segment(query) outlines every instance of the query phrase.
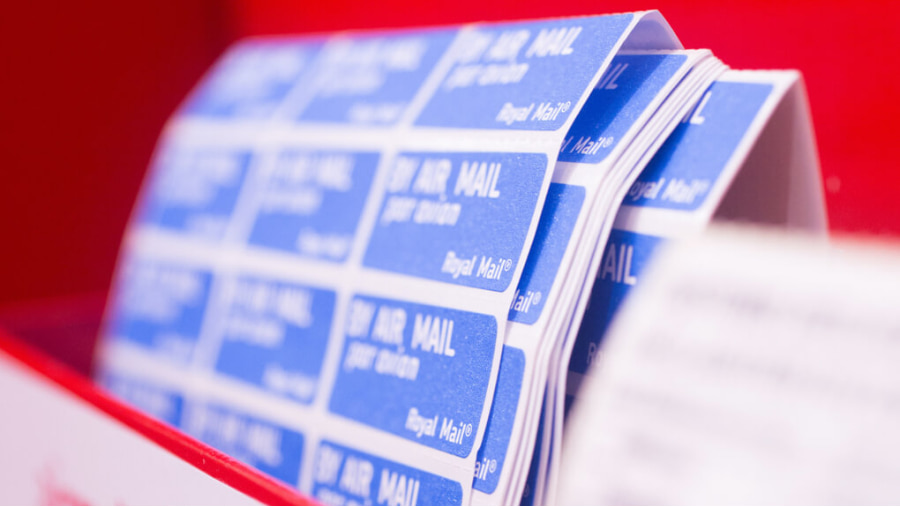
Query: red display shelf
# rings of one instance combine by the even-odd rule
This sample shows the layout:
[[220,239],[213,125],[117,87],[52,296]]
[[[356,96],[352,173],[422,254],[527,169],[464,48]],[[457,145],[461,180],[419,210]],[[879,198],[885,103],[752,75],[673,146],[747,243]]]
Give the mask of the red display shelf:
[[[0,382],[0,399],[18,391],[39,394],[29,398],[27,406],[13,404],[0,422],[0,449],[21,448],[23,444],[31,450],[27,459],[19,463],[21,457],[0,457],[0,466],[28,467],[28,463],[41,462],[41,467],[34,470],[17,470],[26,480],[4,485],[0,501],[14,499],[35,489],[40,493],[38,500],[52,503],[85,504],[94,501],[109,501],[110,495],[127,503],[148,503],[141,493],[120,490],[132,480],[153,485],[164,478],[149,476],[161,471],[159,466],[175,468],[185,463],[201,472],[198,479],[185,476],[183,467],[172,471],[185,479],[178,484],[161,483],[154,487],[175,489],[167,498],[178,501],[180,492],[187,493],[181,503],[191,503],[197,492],[190,490],[195,483],[199,490],[225,494],[222,498],[243,498],[241,494],[262,503],[276,505],[288,504],[315,505],[311,499],[165,424],[149,417],[116,400],[98,388],[82,374],[30,345],[0,327],[0,367],[5,368]],[[27,331],[29,342],[41,334],[42,346],[52,351],[54,347],[71,339],[90,322],[99,322],[100,315],[92,303],[96,296],[87,296],[43,303],[46,326],[41,326],[32,319],[40,314],[40,305],[3,309],[0,313],[0,326],[11,324]],[[63,487],[47,477],[47,473],[58,468],[89,469],[88,475],[101,476],[100,485],[93,481]],[[48,438],[44,429],[65,423],[65,441],[57,448],[47,449],[46,445],[30,445],[29,441],[45,444]],[[92,442],[91,452],[83,453],[67,448],[70,441],[88,440]],[[9,429],[24,427],[34,430],[22,432]],[[158,465],[148,469],[144,459]],[[136,441],[143,453],[134,453]],[[105,436],[96,439],[97,432]],[[140,445],[148,441],[152,446]],[[98,462],[98,456],[107,458]],[[132,477],[127,474],[148,476]]]

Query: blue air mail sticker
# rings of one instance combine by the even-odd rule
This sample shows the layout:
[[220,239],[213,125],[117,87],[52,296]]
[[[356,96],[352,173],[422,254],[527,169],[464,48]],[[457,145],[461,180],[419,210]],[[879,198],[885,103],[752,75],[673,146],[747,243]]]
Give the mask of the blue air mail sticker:
[[[666,239],[617,229],[613,229],[605,246],[600,269],[592,290],[585,314],[575,342],[569,365],[569,385],[577,389],[577,379],[586,374],[590,366],[597,358],[603,338],[610,323],[624,300],[637,283],[656,250]],[[573,396],[576,392],[570,391],[568,395]]]
[[184,365],[191,361],[200,332],[210,293],[211,273],[206,270],[137,258],[129,258],[119,272],[113,307],[107,325],[106,335],[114,341],[137,345],[168,361]]
[[216,371],[259,387],[267,392],[284,396],[302,403],[311,403],[316,392],[332,321],[336,297],[335,292],[293,284],[242,276],[230,282],[225,290],[229,292],[227,309],[221,318],[223,322],[221,344],[215,366]]
[[615,148],[618,142],[622,140],[661,92],[671,87],[673,77],[683,74],[688,55],[682,53],[668,52],[655,54],[620,54],[615,56],[608,69],[603,75],[569,130],[560,149],[558,160],[565,162],[578,162],[590,164],[602,162]]
[[475,467],[473,489],[490,494],[496,490],[507,454],[516,417],[525,368],[525,355],[523,351],[514,347],[504,345],[500,363],[496,388],[481,447],[478,452]]
[[143,196],[139,216],[140,223],[176,231],[192,236],[208,240],[218,240],[223,237],[229,224],[251,160],[250,151],[224,148],[192,148],[175,145],[162,149],[162,154],[155,164],[149,192]]
[[692,211],[700,207],[730,160],[774,89],[773,84],[763,83],[733,82],[719,80],[711,86],[692,113],[685,117],[632,186],[624,200],[622,205]]
[[394,300],[355,296],[350,303],[343,350],[329,405],[331,412],[420,444],[460,457],[470,456],[476,439],[490,385],[499,324],[493,316]]
[[[518,443],[521,435],[529,435],[527,414],[532,403],[532,380],[537,342],[542,334],[543,326],[532,328],[544,310],[546,302],[551,301],[552,290],[564,254],[567,248],[585,198],[585,188],[580,186],[551,183],[534,240],[507,318],[514,323],[507,327],[497,386],[476,468],[473,503],[491,503],[504,502],[503,497],[509,494],[507,482],[513,480],[518,471],[517,457],[528,450]],[[497,497],[493,501],[478,492]],[[513,448],[509,448],[509,441],[518,442]],[[529,379],[523,389],[523,378]]]
[[181,393],[146,382],[115,373],[103,372],[99,375],[99,383],[106,390],[118,398],[135,407],[142,412],[171,425],[177,427],[181,419],[183,403],[183,397]]
[[528,255],[508,316],[510,321],[528,324],[534,324],[541,315],[546,299],[549,295],[585,199],[585,188],[580,186],[551,183],[544,205],[531,249]]
[[246,119],[263,120],[270,117],[296,85],[309,81],[306,77],[321,43],[314,39],[256,39],[238,43],[231,47],[194,91],[179,114],[190,116],[198,116],[216,119]]
[[267,175],[257,198],[258,207],[248,240],[249,244],[286,251],[305,257],[341,262],[345,260],[352,245],[363,208],[368,196],[379,160],[379,154],[370,152],[311,151],[290,149],[278,153],[272,169]]
[[267,421],[221,406],[198,402],[188,402],[185,408],[181,428],[184,432],[236,459],[292,486],[296,486],[298,482],[305,440],[302,434]]
[[547,155],[534,153],[401,153],[390,168],[384,201],[377,218],[363,261],[365,266],[428,279],[502,292],[510,285],[516,270],[544,183],[548,162]]
[[438,29],[426,31],[395,32],[388,35],[338,35],[328,41],[323,47],[317,61],[312,85],[314,96],[301,109],[295,120],[302,122],[333,122],[363,125],[392,125],[400,118],[456,35],[457,29]]
[[419,126],[462,128],[544,130],[555,130],[564,125],[601,67],[619,46],[635,20],[634,14],[616,15],[497,25],[475,26],[462,30],[451,54],[452,66],[415,122]]
[[314,466],[312,496],[328,505],[399,505],[403,506],[426,505],[461,505],[463,493],[460,483],[408,466],[323,440],[317,450]]

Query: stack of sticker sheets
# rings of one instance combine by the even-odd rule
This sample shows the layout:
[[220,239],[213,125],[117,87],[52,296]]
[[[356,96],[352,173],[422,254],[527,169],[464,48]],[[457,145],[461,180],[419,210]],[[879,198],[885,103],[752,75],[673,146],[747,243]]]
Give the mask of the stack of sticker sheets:
[[597,276],[627,283],[633,258],[626,248],[610,262],[604,252],[619,206],[648,162],[726,68],[707,51],[685,51],[658,12],[419,30],[250,39],[229,49],[166,126],[124,242],[98,356],[98,382],[120,397],[193,436],[328,504],[505,504],[553,499],[571,353]]

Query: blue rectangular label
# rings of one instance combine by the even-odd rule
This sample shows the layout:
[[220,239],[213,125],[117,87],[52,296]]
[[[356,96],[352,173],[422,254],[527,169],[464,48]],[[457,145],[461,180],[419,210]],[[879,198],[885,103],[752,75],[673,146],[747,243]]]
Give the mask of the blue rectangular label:
[[473,488],[491,495],[496,490],[506,457],[517,410],[525,365],[525,356],[522,350],[504,344],[493,401],[488,419],[482,444],[478,452],[475,466]]
[[336,297],[334,292],[292,284],[247,277],[241,277],[228,286],[230,303],[224,316],[222,342],[215,370],[261,387],[268,392],[288,397],[303,403],[310,403],[315,395],[330,330]]
[[520,281],[513,299],[508,316],[509,320],[533,325],[539,318],[554,281],[585,198],[585,188],[580,186],[551,183],[544,205],[532,247],[527,258]]
[[248,241],[251,244],[280,250],[306,257],[339,262],[345,260],[351,248],[364,205],[367,199],[380,157],[378,153],[330,152],[317,152],[290,150],[279,153],[258,199],[259,205]]
[[136,380],[120,375],[108,373],[101,373],[99,383],[113,395],[131,405],[142,412],[171,425],[177,427],[181,418],[183,402],[183,397],[180,393],[141,381]]
[[439,476],[324,440],[317,449],[312,495],[327,505],[462,505],[462,488],[459,483]]
[[694,210],[700,207],[749,127],[773,89],[773,85],[767,84],[718,81],[712,85],[692,112],[685,117],[634,183],[623,201],[624,205],[664,208],[682,210]]
[[324,46],[316,63],[314,79],[315,96],[297,117],[298,121],[337,122],[364,125],[391,125],[397,122],[455,36],[456,28],[380,35],[337,36]]
[[583,374],[587,372],[599,349],[604,336],[611,321],[622,302],[635,285],[656,249],[663,240],[662,238],[613,229],[605,247],[601,265],[574,346],[568,370]]
[[416,125],[441,127],[527,130],[555,130],[564,124],[603,62],[623,35],[633,19],[632,13],[608,16],[561,19],[546,21],[478,26],[461,31],[452,50],[453,65],[416,121]]
[[603,75],[579,114],[574,121],[560,149],[559,160],[569,162],[598,163],[604,160],[644,112],[648,106],[679,70],[687,59],[685,54],[661,55],[619,55],[614,58],[609,68]]
[[186,433],[242,462],[292,486],[296,486],[299,480],[300,467],[303,453],[304,439],[302,434],[224,407],[197,403],[191,403],[186,407],[181,427]]
[[471,452],[479,425],[489,383],[497,338],[497,321],[492,316],[392,300],[356,296],[351,302],[346,323],[344,348],[330,403],[330,411],[412,441],[463,457]]
[[221,239],[227,228],[246,175],[251,158],[250,152],[239,150],[211,149],[188,149],[169,147],[162,154],[154,170],[149,193],[142,204],[141,221],[206,239],[213,240]]
[[390,169],[386,193],[364,259],[365,266],[440,281],[502,292],[509,286],[522,250],[547,169],[548,159],[544,154],[474,153],[404,153],[397,156]]
[[321,42],[314,39],[301,40],[281,39],[257,40],[240,43],[230,48],[191,95],[181,113],[185,115],[227,119],[236,118],[261,120],[270,117],[296,85],[308,86],[309,79],[303,77],[308,74],[310,66]]
[[190,361],[199,335],[210,292],[211,275],[208,271],[161,263],[130,259],[122,269],[116,289],[116,304],[113,310],[108,333],[116,340],[124,340],[148,348],[174,362],[185,363]]

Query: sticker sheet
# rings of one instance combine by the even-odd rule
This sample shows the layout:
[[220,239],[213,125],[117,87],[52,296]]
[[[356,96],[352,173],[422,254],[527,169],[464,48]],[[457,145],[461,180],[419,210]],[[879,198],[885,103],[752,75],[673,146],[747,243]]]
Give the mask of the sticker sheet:
[[[427,503],[468,504],[475,489],[514,460],[520,468],[530,460],[521,452],[501,466],[479,456],[495,391],[527,385],[531,394],[547,380],[536,380],[523,345],[509,338],[507,319],[569,318],[555,308],[537,312],[554,276],[527,271],[528,286],[520,286],[530,249],[546,204],[573,216],[608,211],[571,173],[555,164],[563,157],[607,157],[618,149],[614,137],[637,139],[632,124],[649,122],[648,137],[612,178],[617,189],[666,128],[652,121],[662,99],[648,94],[635,119],[610,126],[572,126],[581,110],[597,92],[631,89],[624,68],[662,68],[684,75],[699,58],[659,54],[657,67],[635,54],[610,67],[619,50],[677,49],[680,45],[657,12],[391,32],[249,39],[231,48],[192,93],[163,134],[124,243],[98,358],[98,380],[114,393],[200,439],[326,502],[407,505]],[[495,418],[504,428],[519,420],[514,402],[503,401]],[[672,99],[667,117],[690,103],[690,92]],[[674,82],[661,71],[659,83]]]

